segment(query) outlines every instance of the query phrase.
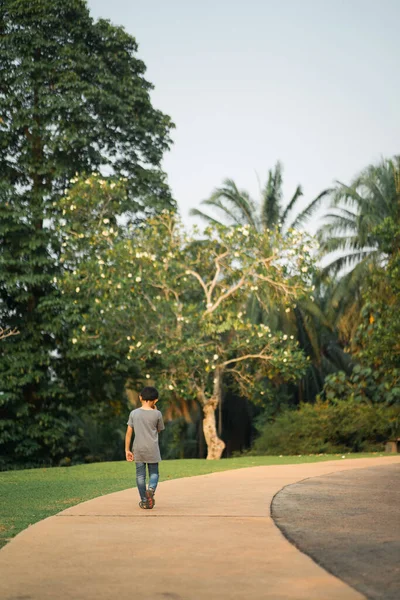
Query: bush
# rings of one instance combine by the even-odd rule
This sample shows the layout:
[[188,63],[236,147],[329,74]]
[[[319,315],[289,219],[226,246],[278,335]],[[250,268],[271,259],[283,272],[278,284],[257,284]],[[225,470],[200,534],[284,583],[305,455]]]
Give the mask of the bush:
[[166,422],[166,429],[160,436],[159,440],[161,456],[165,459],[197,458],[197,425],[194,423],[189,423],[182,417]]
[[348,375],[342,371],[328,375],[325,379],[324,387],[321,396],[323,399],[337,401],[338,399],[347,400],[353,400],[360,403],[366,402],[379,403],[384,403],[388,405],[396,404],[400,405],[400,369],[377,368],[373,368],[359,364],[354,367],[352,374]]
[[283,454],[287,455],[302,454],[348,452],[380,451],[384,449],[384,444],[389,438],[400,435],[400,406],[375,405],[358,403],[351,400],[340,400],[331,403],[319,400],[315,405],[304,404],[297,410],[287,410],[280,414],[274,422],[265,424],[258,430],[260,434],[253,446],[250,454],[265,455]]

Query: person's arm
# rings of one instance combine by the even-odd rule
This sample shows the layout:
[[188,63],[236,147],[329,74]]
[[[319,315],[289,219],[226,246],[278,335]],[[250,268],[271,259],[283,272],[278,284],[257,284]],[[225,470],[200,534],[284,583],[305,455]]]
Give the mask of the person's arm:
[[159,412],[159,416],[157,424],[157,429],[158,433],[165,429],[161,412]]
[[132,427],[128,425],[127,428],[125,438],[125,450],[126,460],[130,462],[134,461],[134,455],[131,450],[131,444],[133,428]]

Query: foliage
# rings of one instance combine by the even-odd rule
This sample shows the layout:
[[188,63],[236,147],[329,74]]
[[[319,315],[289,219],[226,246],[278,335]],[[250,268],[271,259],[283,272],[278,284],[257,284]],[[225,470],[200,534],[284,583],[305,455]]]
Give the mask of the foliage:
[[388,261],[384,266],[376,268],[371,274],[363,296],[364,304],[360,318],[360,324],[351,345],[352,351],[362,366],[356,368],[350,382],[359,388],[358,396],[363,393],[374,402],[385,402],[389,404],[400,403],[400,249],[400,219],[396,222],[392,219],[386,219],[382,225],[377,229],[376,234],[384,245],[388,256]]
[[321,396],[326,399],[332,401],[337,398],[356,402],[373,403],[400,404],[400,369],[387,370],[386,368],[375,369],[361,364],[357,364],[349,375],[341,371],[326,377],[324,387]]
[[[68,320],[62,320],[63,300],[56,284],[63,272],[57,228],[61,200],[67,193],[76,174],[104,171],[124,181],[124,189],[112,205],[113,215],[124,213],[126,219],[137,222],[144,215],[175,206],[160,166],[164,151],[168,149],[172,124],[168,116],[153,108],[150,99],[151,84],[144,78],[145,66],[136,56],[137,44],[123,29],[103,20],[94,23],[83,0],[34,0],[30,2],[4,0],[0,6],[0,176],[0,326],[4,331],[18,330],[19,334],[3,340],[0,346],[0,436],[1,454],[17,462],[57,462],[61,456],[72,452],[70,423],[78,408],[107,395],[102,393],[115,360],[110,356],[92,366],[87,360],[82,366],[67,362],[66,345],[70,337]],[[82,392],[79,386],[83,371],[86,376],[86,387]]]
[[[332,286],[322,285],[318,275],[313,279],[312,296],[300,297],[295,309],[288,314],[274,296],[264,295],[262,306],[254,296],[250,298],[251,319],[255,322],[267,324],[273,331],[284,331],[288,336],[293,335],[299,342],[301,348],[310,358],[310,362],[304,375],[291,390],[293,402],[297,403],[305,400],[313,402],[323,386],[324,377],[343,366],[347,361],[335,330],[336,319],[333,313],[336,309],[330,304],[330,293]],[[301,187],[297,186],[295,193],[288,203],[283,203],[283,166],[278,162],[274,169],[269,170],[267,181],[261,192],[261,200],[259,204],[251,198],[247,191],[239,190],[233,179],[224,181],[223,186],[215,189],[212,195],[202,203],[220,215],[224,223],[239,225],[246,225],[259,232],[268,232],[278,227],[282,231],[289,231],[292,227],[300,228],[315,212],[330,191],[325,190],[303,210],[296,215],[296,208],[303,193]],[[212,223],[217,223],[216,219],[195,208],[190,213]],[[275,391],[275,399],[279,396],[279,392]]]
[[338,182],[336,186],[330,193],[331,203],[328,211],[324,217],[326,221],[319,230],[320,249],[326,265],[322,270],[321,277],[330,281],[332,307],[336,313],[335,323],[342,341],[346,344],[350,342],[361,322],[360,315],[363,305],[363,295],[366,288],[365,283],[372,273],[385,262],[391,241],[389,239],[389,221],[394,225],[400,221],[400,155],[389,159],[385,159],[376,165],[369,165],[348,185]]
[[[66,306],[65,317],[74,323],[68,356],[74,360],[118,354],[120,370],[139,370],[139,382],[154,379],[164,396],[199,400],[203,407],[210,398],[216,399],[224,372],[229,373],[241,392],[251,393],[252,401],[262,401],[265,377],[278,381],[295,380],[306,364],[292,336],[272,332],[268,326],[254,324],[245,316],[249,294],[254,294],[262,304],[265,293],[281,298],[287,312],[293,310],[297,298],[307,293],[313,266],[308,237],[292,230],[284,236],[277,230],[261,234],[247,227],[210,227],[202,238],[189,237],[175,216],[168,213],[148,221],[138,228],[121,224],[106,214],[107,191],[101,194],[97,183],[87,179],[84,189],[79,182],[62,204],[63,215],[60,232],[66,274],[62,282]],[[90,204],[90,191],[94,189],[98,214],[89,222],[84,208]],[[105,191],[113,185],[103,181]]]
[[363,307],[358,318],[359,325],[348,347],[357,363],[351,371],[347,373],[340,371],[326,377],[322,396],[331,402],[337,399],[348,400],[353,402],[396,404],[400,405],[400,255],[399,247],[400,233],[400,224],[392,218],[388,218],[373,232],[389,257],[385,265],[375,267],[370,273],[363,292]]
[[[281,227],[287,231],[303,224],[313,213],[315,209],[328,192],[323,192],[293,219],[292,214],[299,200],[303,195],[302,187],[298,185],[293,196],[284,207],[283,200],[283,168],[279,161],[274,168],[269,170],[267,182],[261,191],[261,200],[260,204],[253,200],[246,190],[240,190],[232,179],[226,179],[221,187],[215,189],[209,198],[201,203],[222,216],[222,220],[225,224],[242,226],[246,224],[260,232],[269,228]],[[198,216],[209,223],[219,223],[220,221],[198,209],[192,209],[190,214]]]
[[[108,222],[94,244],[94,253],[87,262],[80,261],[64,280],[64,292],[70,294],[82,327],[74,329],[71,352],[102,352],[107,345],[120,346],[126,354],[126,359],[142,362],[142,372],[148,369],[151,379],[155,375],[164,394],[176,389],[188,396],[196,396],[198,386],[204,385],[211,394],[212,388],[206,386],[214,369],[236,363],[235,357],[250,356],[268,362],[267,370],[271,377],[290,375],[293,367],[288,364],[295,347],[289,337],[272,335],[267,327],[252,325],[245,317],[246,299],[249,291],[259,292],[266,285],[285,297],[289,312],[296,296],[306,289],[307,273],[312,267],[309,256],[292,249],[304,243],[292,233],[286,240],[275,238],[273,248],[269,236],[254,235],[246,229],[219,228],[207,231],[208,237],[198,241],[185,235],[175,217],[168,215],[153,219],[139,230],[133,230],[130,238],[123,235],[118,240],[118,233]],[[86,241],[79,236],[71,236],[69,219],[66,234],[68,245],[65,254],[65,264],[70,264],[81,252],[81,243],[87,247]],[[237,367],[238,383],[247,379],[240,363]],[[87,313],[82,311],[82,301],[90,303]]]
[[302,404],[298,410],[285,410],[274,421],[263,425],[252,449],[252,454],[280,454],[284,455],[335,452],[359,452],[383,450],[384,443],[391,437],[400,435],[400,408],[360,403],[353,399],[347,398],[343,400],[334,400],[336,402],[318,401],[314,404]]
[[388,217],[398,222],[400,189],[400,156],[396,156],[391,159],[382,160],[380,164],[367,166],[349,185],[338,182],[336,187],[331,191],[331,212],[324,216],[329,221],[322,226],[319,232],[322,253],[326,255],[339,251],[345,253],[333,260],[325,270],[331,273],[339,273],[343,268],[350,267],[354,269],[357,265],[364,264],[364,272],[359,265],[358,270],[361,278],[370,263],[376,264],[385,252],[385,246],[378,229]]
[[162,457],[167,460],[189,458],[197,458],[197,423],[187,422],[182,416],[169,422],[164,432],[160,437],[160,449]]
[[136,57],[137,42],[122,29],[105,20],[93,21],[83,0],[34,0],[28,4],[17,0],[4,0],[1,5],[1,91],[0,95],[2,143],[0,157],[3,177],[13,185],[20,184],[36,203],[36,219],[52,217],[52,202],[60,196],[75,173],[98,171],[106,165],[113,172],[129,178],[130,209],[148,209],[151,198],[153,207],[163,207],[170,202],[169,190],[165,184],[165,176],[158,167],[170,143],[169,134],[172,125],[170,119],[151,105],[149,93],[153,86],[144,78],[145,64]]

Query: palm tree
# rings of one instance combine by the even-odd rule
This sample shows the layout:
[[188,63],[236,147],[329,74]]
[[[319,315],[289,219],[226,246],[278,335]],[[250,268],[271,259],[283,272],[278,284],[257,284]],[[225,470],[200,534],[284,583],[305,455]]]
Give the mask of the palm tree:
[[330,193],[331,201],[328,214],[324,215],[327,222],[320,227],[318,234],[322,255],[329,261],[322,271],[322,277],[337,282],[331,288],[331,310],[336,311],[339,332],[342,338],[348,341],[352,338],[359,321],[358,317],[362,303],[362,289],[366,276],[375,265],[381,264],[388,258],[376,229],[381,226],[388,217],[398,223],[400,218],[400,155],[390,159],[384,159],[377,165],[370,165],[365,169],[348,185],[339,182]]
[[[277,305],[275,300],[271,302],[267,311],[261,308],[255,298],[250,298],[248,310],[251,319],[257,322],[266,322],[272,329],[284,331],[287,335],[295,335],[311,360],[310,369],[298,388],[298,398],[303,399],[313,399],[322,387],[325,374],[335,371],[347,361],[343,351],[339,346],[333,330],[321,307],[326,308],[320,297],[314,302],[304,299],[293,313],[288,314]],[[274,169],[269,170],[267,182],[261,191],[261,203],[255,202],[245,190],[239,190],[232,178],[225,180],[222,187],[216,188],[208,200],[203,200],[202,204],[211,208],[222,217],[224,224],[241,226],[247,224],[259,231],[281,227],[284,231],[302,226],[312,215],[330,190],[325,190],[303,210],[296,215],[294,211],[299,200],[304,195],[299,184],[286,206],[283,201],[282,184],[283,184],[282,165],[278,162]],[[201,218],[210,223],[221,223],[217,219],[197,209],[192,209],[190,214]]]
[[[292,212],[299,200],[304,194],[299,184],[290,200],[285,207],[283,201],[282,185],[283,181],[281,162],[277,162],[276,167],[268,171],[268,179],[264,187],[261,191],[261,200],[260,204],[254,201],[246,190],[239,190],[235,182],[231,179],[226,179],[221,187],[215,189],[209,198],[200,203],[209,207],[220,213],[225,225],[241,225],[248,224],[259,231],[281,225],[285,230],[300,226],[311,216],[323,197],[327,194],[327,190],[323,192],[294,218],[290,220]],[[192,209],[189,213],[193,216],[197,216],[210,223],[220,223],[220,221],[198,209]]]
[[341,251],[341,256],[334,258],[324,270],[332,274],[338,274],[343,268],[350,267],[353,271],[359,264],[367,265],[382,259],[383,255],[376,229],[386,218],[390,217],[397,221],[400,217],[400,155],[390,159],[382,160],[380,164],[367,166],[349,185],[338,182],[336,187],[330,192],[331,196],[330,212],[324,217],[329,220],[320,228],[319,233],[323,254],[328,256],[335,252]]

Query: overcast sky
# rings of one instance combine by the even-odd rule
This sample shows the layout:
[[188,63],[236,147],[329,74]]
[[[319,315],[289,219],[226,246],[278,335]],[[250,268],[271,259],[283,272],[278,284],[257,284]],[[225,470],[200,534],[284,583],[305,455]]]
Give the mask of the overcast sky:
[[287,201],[298,183],[304,187],[304,205],[337,179],[347,182],[369,163],[400,153],[400,82],[398,62],[400,54],[400,0],[88,0],[93,18],[108,18],[115,24],[122,25],[139,43],[139,56],[147,66],[147,78],[156,86],[152,96],[155,107],[170,115],[176,125],[172,150],[166,155],[163,166],[185,222],[192,222],[187,213],[191,207],[196,207],[228,176],[257,199],[259,192],[259,180],[264,183],[268,171],[279,159],[284,165],[284,189]]

